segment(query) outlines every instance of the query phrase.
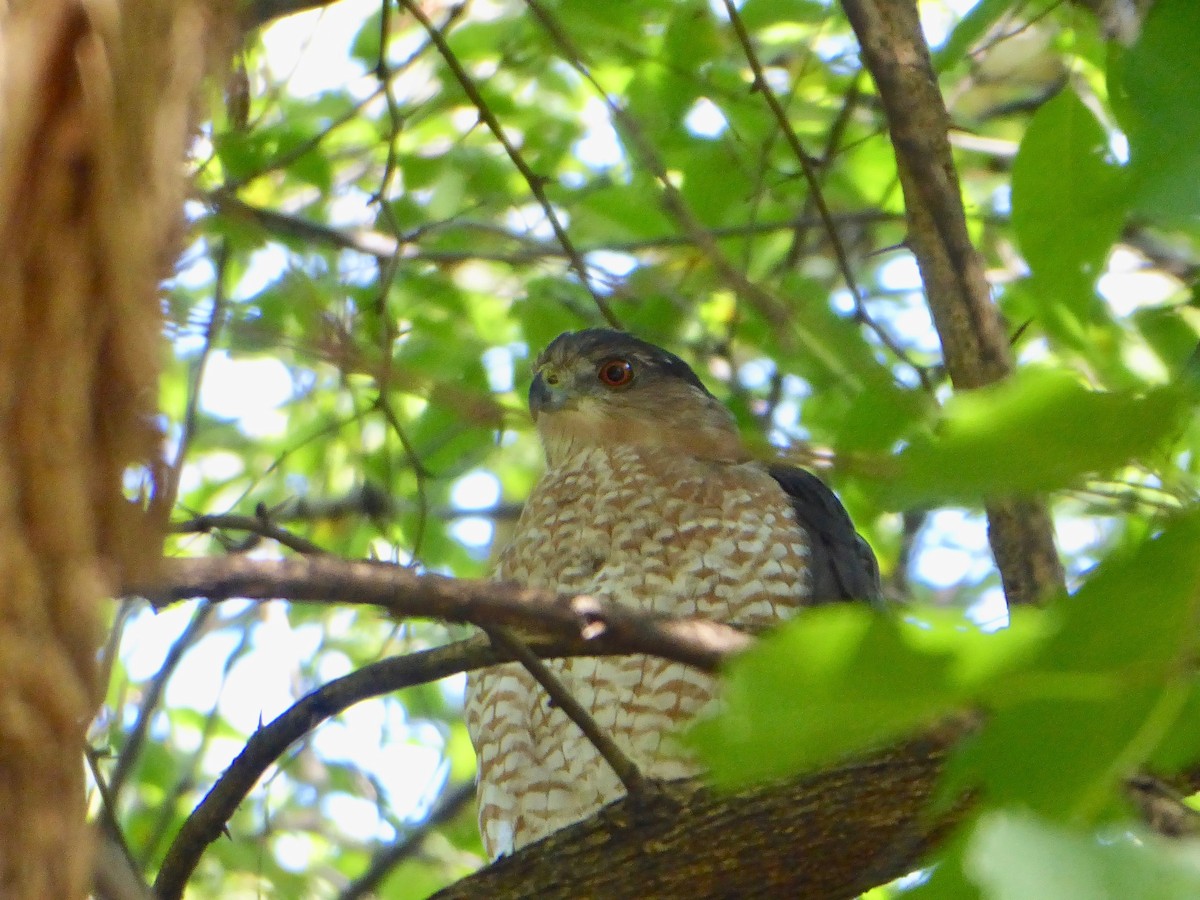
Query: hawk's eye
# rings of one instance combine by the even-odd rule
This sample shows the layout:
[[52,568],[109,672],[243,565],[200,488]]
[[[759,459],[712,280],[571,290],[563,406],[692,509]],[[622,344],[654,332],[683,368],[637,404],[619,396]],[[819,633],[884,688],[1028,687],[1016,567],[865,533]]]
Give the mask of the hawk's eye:
[[613,359],[602,364],[598,370],[598,378],[606,386],[615,388],[627,386],[633,380],[633,368],[629,361],[622,359]]

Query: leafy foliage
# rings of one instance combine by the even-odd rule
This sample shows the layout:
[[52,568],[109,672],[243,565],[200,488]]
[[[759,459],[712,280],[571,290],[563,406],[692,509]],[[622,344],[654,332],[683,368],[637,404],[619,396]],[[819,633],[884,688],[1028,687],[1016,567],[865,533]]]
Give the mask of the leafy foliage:
[[[1144,767],[1186,774],[1200,758],[1200,691],[1195,678],[1197,569],[1196,471],[1200,442],[1186,369],[1200,332],[1194,296],[1200,217],[1200,64],[1191,42],[1200,25],[1192,0],[1158,0],[1132,47],[1106,42],[1092,16],[1075,6],[1005,0],[921,5],[950,114],[968,222],[1011,330],[1019,376],[992,390],[952,397],[905,237],[902,196],[881,110],[840,8],[813,0],[746,0],[738,12],[768,77],[756,85],[724,8],[695,0],[592,3],[421,5],[440,38],[434,42],[408,6],[346,0],[251,32],[196,141],[187,251],[166,287],[172,357],[161,391],[178,504],[169,553],[292,552],[255,534],[268,523],[340,556],[381,558],[453,575],[480,576],[536,477],[541,457],[523,408],[530,356],[562,330],[601,324],[605,305],[623,326],[680,352],[733,410],[752,445],[816,466],[838,490],[881,558],[889,592],[917,605],[892,621],[852,607],[807,613],[729,671],[729,710],[694,735],[722,784],[797,772],[911,731],[969,703],[988,711],[985,727],[955,760],[954,784],[983,788],[984,810],[944,852],[926,893],[954,884],[990,896],[1146,896],[1152,882],[1195,893],[1194,860],[1125,837],[1121,779]],[[154,616],[132,600],[115,613],[110,688],[93,740],[116,758],[97,760],[134,859],[152,875],[178,827],[253,731],[307,691],[378,658],[443,643],[459,631],[436,622],[392,622],[371,610],[287,604],[182,605]],[[279,760],[206,855],[188,896],[354,896],[371,861],[386,845],[415,838],[402,863],[375,889],[381,898],[421,897],[482,863],[469,806],[423,827],[428,810],[473,776],[473,759],[459,715],[461,684],[454,680],[362,703],[316,730]],[[971,622],[1003,615],[979,513],[986,498],[1050,490],[1073,593],[985,634]],[[772,91],[809,159],[830,223],[762,92]],[[526,180],[485,119],[497,123],[535,180]],[[836,263],[835,235],[856,281],[848,286]],[[213,527],[217,515],[241,515],[243,528]],[[573,245],[556,240],[551,212]]]

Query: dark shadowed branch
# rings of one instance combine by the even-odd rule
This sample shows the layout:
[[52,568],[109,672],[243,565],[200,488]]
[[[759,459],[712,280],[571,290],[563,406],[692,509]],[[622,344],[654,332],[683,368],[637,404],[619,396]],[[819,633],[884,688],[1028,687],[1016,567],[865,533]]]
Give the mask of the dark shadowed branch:
[[153,886],[160,900],[180,897],[204,850],[223,833],[231,816],[269,767],[279,759],[291,745],[331,717],[365,699],[503,660],[483,637],[434,649],[379,661],[333,681],[301,699],[279,717],[257,731],[186,821],[172,842]]
[[848,898],[916,869],[923,853],[959,821],[969,806],[963,802],[935,816],[927,813],[949,748],[962,733],[961,725],[949,725],[922,739],[786,784],[775,784],[732,795],[715,794],[693,781],[660,783],[660,790],[617,801],[593,817],[531,845],[436,894],[437,900],[464,900],[481,897],[537,897],[541,900],[566,900],[581,897],[628,897],[634,884],[637,895],[662,900],[706,900],[710,898]]
[[635,793],[644,787],[644,779],[636,764],[618,745],[615,739],[599,726],[580,701],[576,699],[562,681],[518,636],[507,629],[493,627],[485,630],[494,645],[517,660],[543,689],[551,702],[564,713],[579,729],[617,776],[627,792]]

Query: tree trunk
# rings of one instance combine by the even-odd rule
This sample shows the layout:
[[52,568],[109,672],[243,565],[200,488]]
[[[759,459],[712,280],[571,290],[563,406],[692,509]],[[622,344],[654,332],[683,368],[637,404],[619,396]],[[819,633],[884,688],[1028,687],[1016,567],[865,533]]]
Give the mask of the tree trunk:
[[100,697],[96,661],[101,597],[158,556],[159,539],[141,504],[130,503],[124,493],[130,467],[148,469],[160,441],[151,424],[156,411],[158,363],[162,349],[158,286],[181,228],[183,158],[193,95],[201,70],[206,23],[197,5],[169,0],[17,0],[6,5],[0,23],[0,420],[0,834],[0,896],[13,899],[83,897],[91,880],[82,755],[87,727]]

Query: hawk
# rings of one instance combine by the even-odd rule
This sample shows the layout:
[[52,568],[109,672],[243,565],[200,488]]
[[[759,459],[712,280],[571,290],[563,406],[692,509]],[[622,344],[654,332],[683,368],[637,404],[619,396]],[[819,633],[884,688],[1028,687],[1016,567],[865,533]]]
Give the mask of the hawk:
[[[650,613],[709,618],[758,631],[813,603],[881,596],[876,559],[834,494],[812,474],[794,467],[756,462],[744,447],[733,418],[681,358],[617,330],[591,329],[558,336],[537,359],[528,401],[546,457],[546,471],[529,497],[510,543],[499,557],[496,577],[563,594],[585,594]],[[477,754],[480,828],[486,851],[495,859],[588,816],[624,794],[624,787],[583,734],[519,664],[511,663],[470,674],[467,684],[465,719]],[[578,701],[650,779],[674,779],[697,775],[698,767],[671,738],[710,704],[717,693],[714,679],[684,665],[646,656],[551,660],[550,666]]]

